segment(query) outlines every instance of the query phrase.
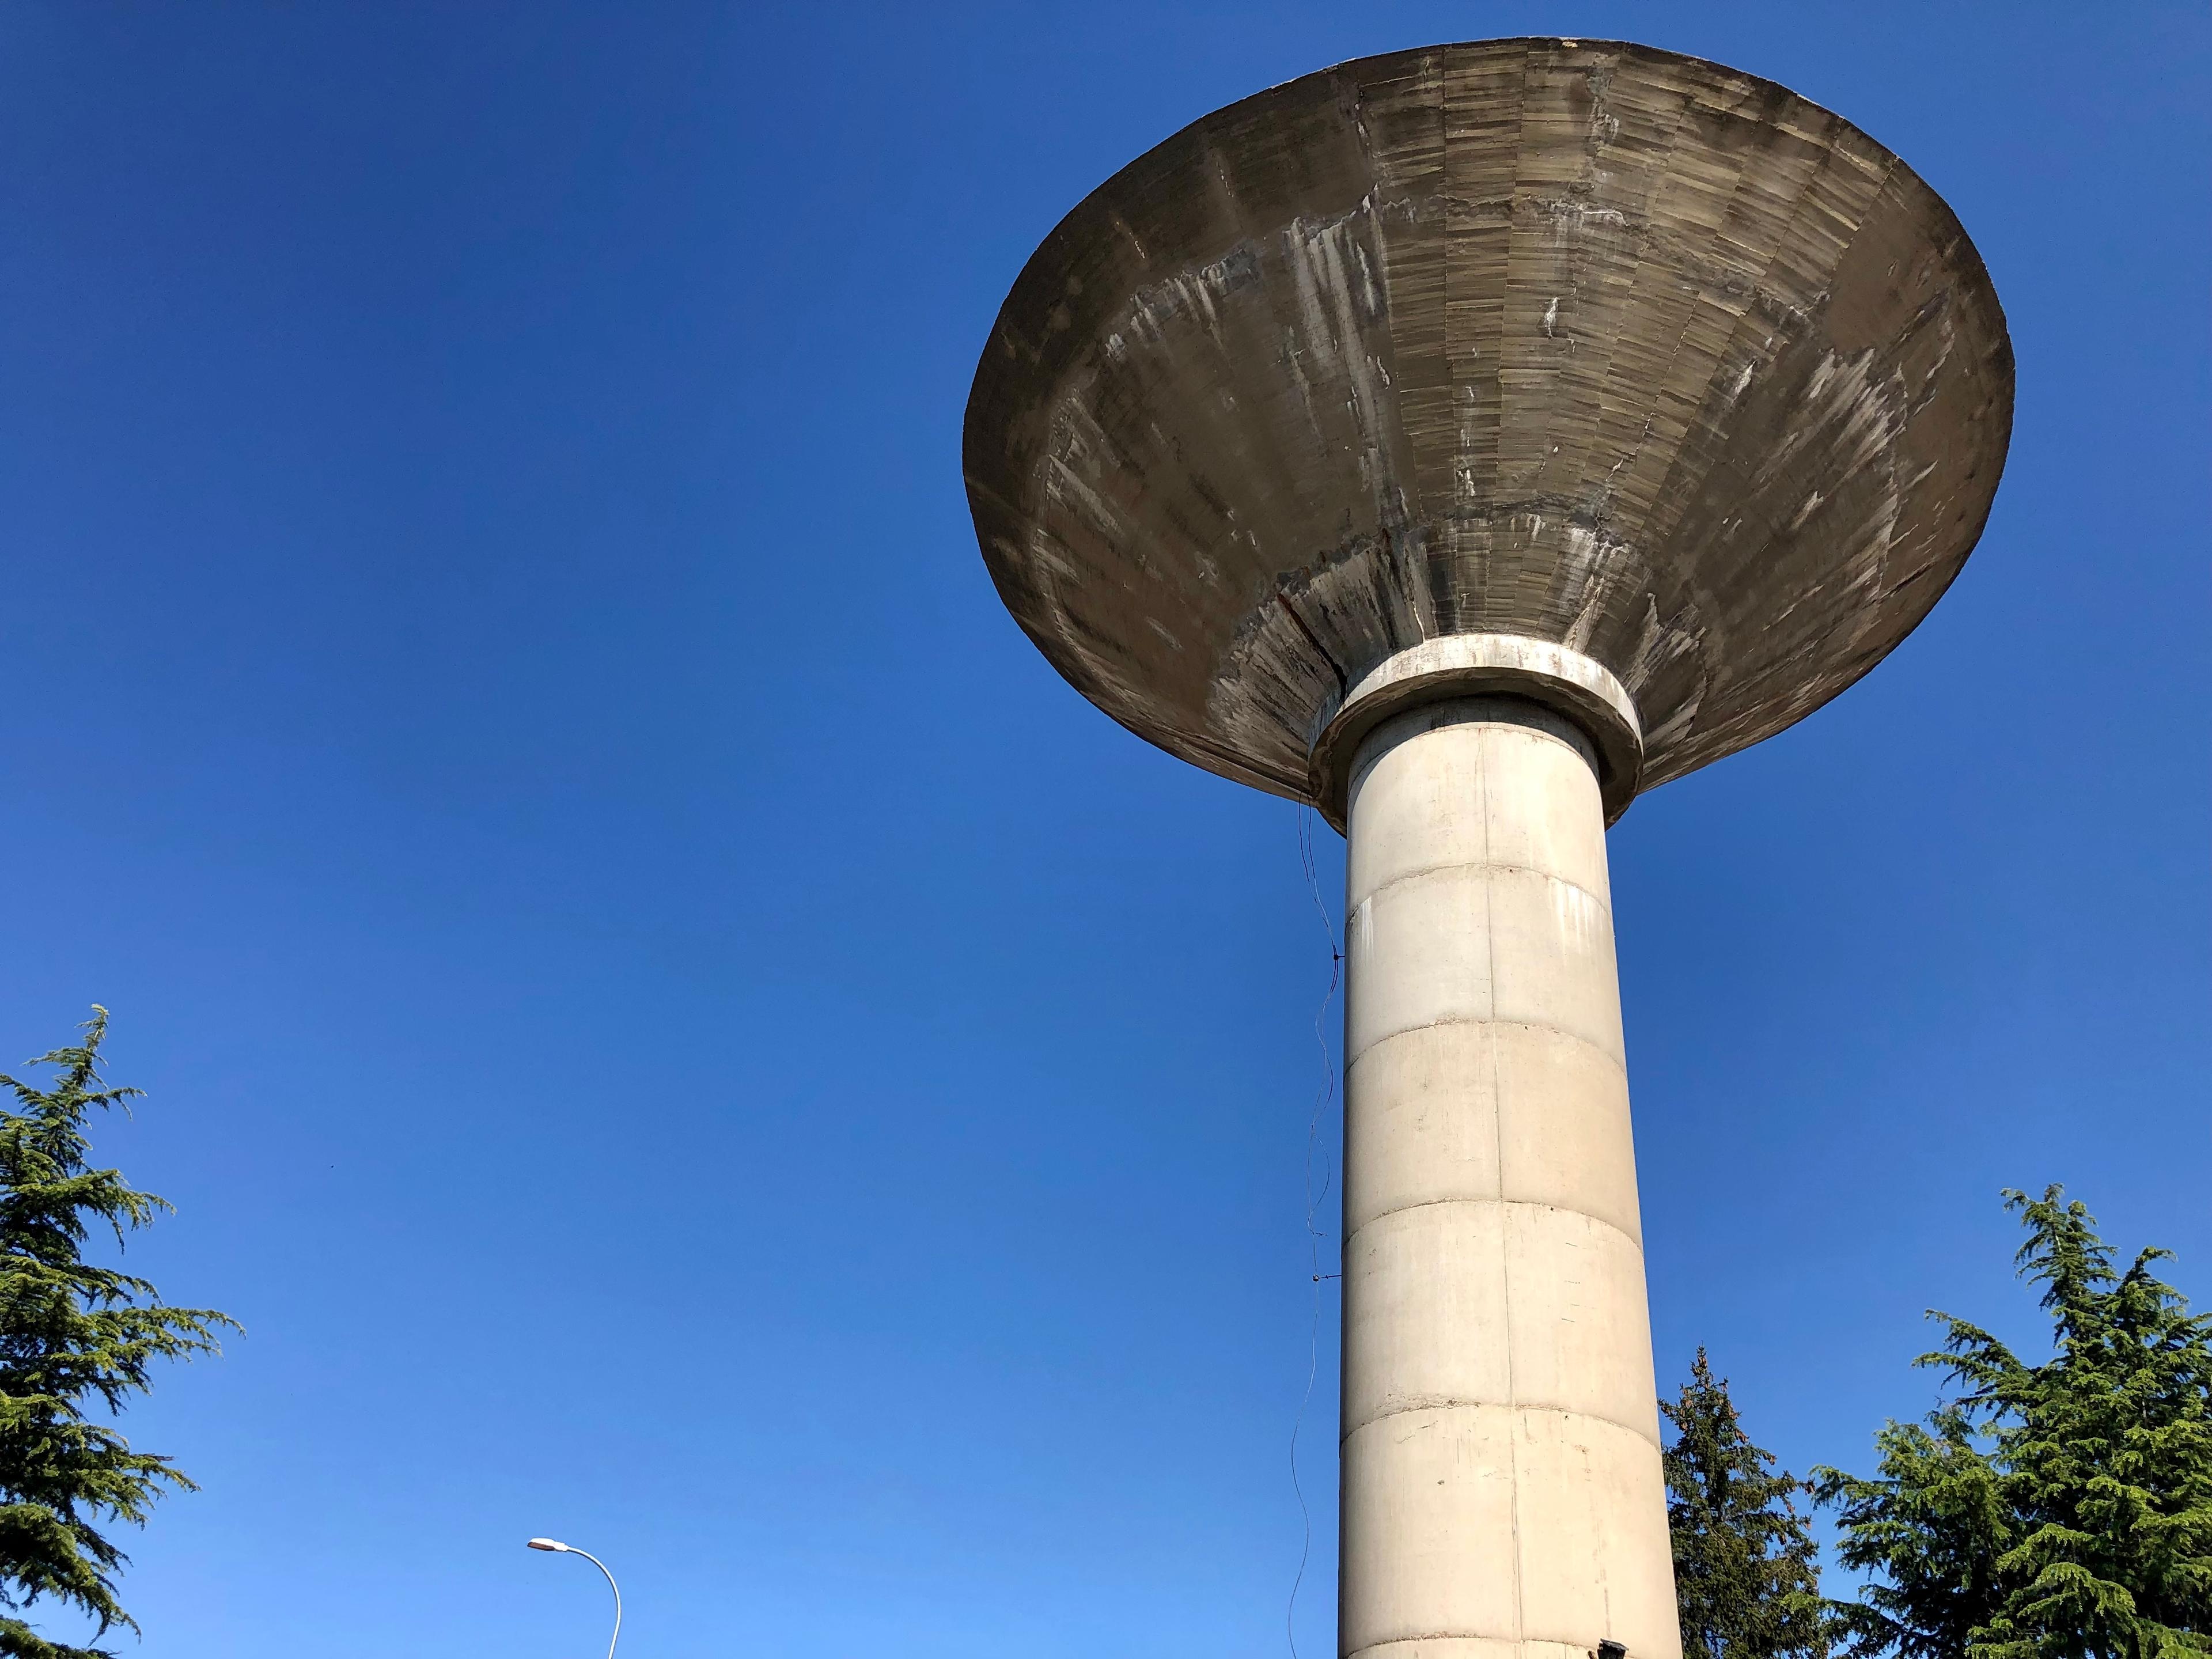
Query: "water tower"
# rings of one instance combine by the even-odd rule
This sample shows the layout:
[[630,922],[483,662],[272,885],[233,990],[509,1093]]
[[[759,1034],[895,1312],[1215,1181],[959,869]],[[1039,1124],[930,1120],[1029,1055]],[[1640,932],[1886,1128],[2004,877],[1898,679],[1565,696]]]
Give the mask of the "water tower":
[[1362,59],[1278,87],[1199,120],[1127,167],[1073,210],[1029,261],[996,319],[966,411],[963,467],[981,549],[1003,599],[1036,646],[1080,692],[1136,734],[1223,776],[1313,805],[1348,838],[1340,1652],[1368,1659],[1578,1659],[1616,1642],[1637,1659],[1677,1659],[1674,1600],[1604,836],[1636,795],[1782,730],[1863,676],[1927,615],[1984,526],[2008,442],[2013,372],[2005,324],[1982,261],[1947,205],[1898,158],[1845,121],[1774,84],[1711,64],[1621,43],[1537,39],[1468,43]]

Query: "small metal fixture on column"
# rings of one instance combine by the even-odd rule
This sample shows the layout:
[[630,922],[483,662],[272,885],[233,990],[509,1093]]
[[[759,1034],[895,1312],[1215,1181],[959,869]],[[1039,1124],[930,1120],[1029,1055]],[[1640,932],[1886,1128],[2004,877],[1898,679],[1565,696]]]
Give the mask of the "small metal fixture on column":
[[1357,61],[1278,87],[1197,121],[1101,185],[1046,239],[1014,284],[985,348],[966,414],[963,465],[980,544],[1001,597],[1069,682],[1131,731],[1219,775],[1313,805],[1348,837],[1340,1653],[1387,1659],[1679,1659],[1606,854],[1606,830],[1638,794],[1783,730],[1867,672],[1928,614],[1980,537],[2008,445],[2014,376],[2004,320],[1981,260],[1950,210],[1900,160],[1841,118],[1755,76],[1635,45],[1540,39],[1452,45]]

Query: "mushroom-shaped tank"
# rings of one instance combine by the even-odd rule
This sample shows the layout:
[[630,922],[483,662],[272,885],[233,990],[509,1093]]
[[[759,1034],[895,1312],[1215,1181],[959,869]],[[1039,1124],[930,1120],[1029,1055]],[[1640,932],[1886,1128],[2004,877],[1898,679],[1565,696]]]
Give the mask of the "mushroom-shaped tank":
[[997,319],[967,407],[963,465],[981,547],[1001,595],[1030,636],[1077,689],[1139,735],[1217,773],[1342,814],[1331,725],[1366,683],[1455,673],[1478,689],[1500,660],[1598,728],[1608,809],[1801,719],[1864,673],[1920,621],[1955,575],[1984,527],[2009,439],[2013,365],[2002,316],[1981,259],[1948,206],[1899,160],[1846,121],[1767,81],[1635,45],[1537,39],[1469,43],[1362,59],[1263,92],[1188,126],[1103,184],[1062,221],[1024,268]]

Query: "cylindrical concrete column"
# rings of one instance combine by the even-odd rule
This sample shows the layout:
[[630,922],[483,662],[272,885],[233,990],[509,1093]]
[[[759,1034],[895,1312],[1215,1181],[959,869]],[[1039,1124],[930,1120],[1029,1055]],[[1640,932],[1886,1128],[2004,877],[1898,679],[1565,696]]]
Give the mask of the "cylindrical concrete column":
[[1352,766],[1348,814],[1346,1152],[1340,1653],[1371,1659],[1581,1659],[1609,1638],[1638,1659],[1680,1659],[1601,801],[1592,744],[1561,715],[1512,696],[1463,696],[1397,714],[1364,738]]

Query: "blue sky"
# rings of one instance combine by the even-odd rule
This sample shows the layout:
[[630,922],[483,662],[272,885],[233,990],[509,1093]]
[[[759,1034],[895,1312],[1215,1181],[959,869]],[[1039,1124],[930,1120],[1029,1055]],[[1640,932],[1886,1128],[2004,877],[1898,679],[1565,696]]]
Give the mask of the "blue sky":
[[[0,767],[8,948],[0,953],[0,1058],[52,1047],[94,1000],[113,1008],[115,1073],[151,1094],[96,1150],[179,1206],[129,1258],[173,1299],[224,1306],[248,1327],[224,1358],[169,1371],[126,1427],[204,1483],[134,1538],[125,1597],[162,1656],[592,1652],[605,1592],[586,1565],[523,1552],[540,1532],[598,1551],[623,1577],[637,1655],[1279,1656],[1302,1530],[1285,1457],[1313,1327],[1302,1185],[1328,948],[1299,865],[1297,811],[1152,751],[1066,689],[1000,610],[975,551],[958,479],[958,421],[976,353],[1013,274],[1059,215],[1127,159],[1211,108],[1340,58],[1438,40],[1538,32],[1640,39],[1780,79],[1895,148],[1954,204],[1990,264],[2019,354],[2015,445],[1984,544],[1932,618],[1860,688],[1772,742],[1639,801],[1611,843],[1660,1375],[1670,1387],[1701,1342],[1786,1462],[1863,1465],[1876,1425],[1924,1408],[1929,1305],[2033,1334],[1997,1189],[2063,1180],[2123,1243],[2173,1246],[2178,1282],[2211,1300],[2212,774],[2204,729],[2211,25],[2199,6],[1463,4],[77,6],[0,12]],[[1334,1297],[1325,1297],[1303,1468],[1316,1538],[1296,1624],[1307,1659],[1332,1650]],[[1322,831],[1322,888],[1334,908],[1341,846]]]

